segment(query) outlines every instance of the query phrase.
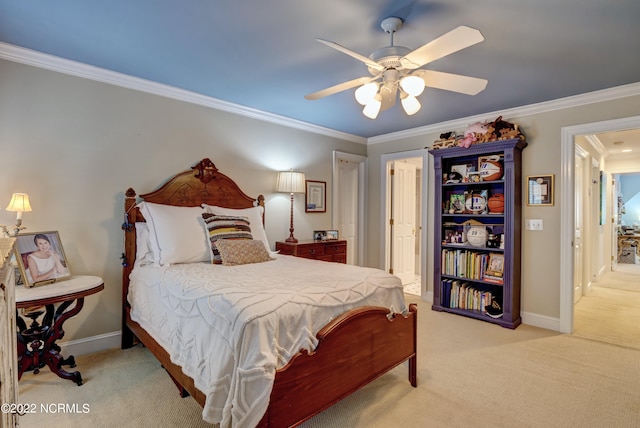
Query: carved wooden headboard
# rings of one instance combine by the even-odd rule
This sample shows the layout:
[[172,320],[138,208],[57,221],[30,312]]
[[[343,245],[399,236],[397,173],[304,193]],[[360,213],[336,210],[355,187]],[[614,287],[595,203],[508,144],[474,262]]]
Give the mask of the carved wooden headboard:
[[136,236],[135,223],[146,221],[136,206],[141,201],[178,206],[198,206],[205,204],[229,208],[249,208],[257,205],[264,207],[264,197],[260,194],[256,199],[246,195],[233,180],[219,171],[210,159],[205,158],[189,169],[179,173],[172,177],[153,192],[139,195],[131,188],[126,191],[124,205],[125,221],[123,225],[124,235],[124,251],[122,259],[123,271],[123,304],[126,304],[129,282],[129,277],[135,261],[136,251]]

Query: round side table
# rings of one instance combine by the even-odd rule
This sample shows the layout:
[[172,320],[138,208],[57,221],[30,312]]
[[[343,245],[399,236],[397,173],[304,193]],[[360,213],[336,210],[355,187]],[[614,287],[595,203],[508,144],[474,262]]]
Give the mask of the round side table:
[[[63,322],[79,313],[83,306],[85,297],[103,290],[104,286],[102,278],[95,276],[74,276],[69,279],[38,287],[27,288],[23,286],[17,286],[15,292],[17,315],[17,342],[18,364],[18,380],[22,377],[23,372],[32,370],[36,374],[46,365],[61,378],[71,380],[79,386],[83,384],[80,372],[67,372],[61,367],[65,365],[75,367],[75,360],[72,355],[65,359],[60,353],[61,349],[55,342],[64,336]],[[34,310],[20,315],[20,309],[44,307],[45,310]],[[28,327],[24,318],[29,318],[31,321]],[[37,319],[44,314],[41,323]],[[75,306],[68,308],[75,302]]]

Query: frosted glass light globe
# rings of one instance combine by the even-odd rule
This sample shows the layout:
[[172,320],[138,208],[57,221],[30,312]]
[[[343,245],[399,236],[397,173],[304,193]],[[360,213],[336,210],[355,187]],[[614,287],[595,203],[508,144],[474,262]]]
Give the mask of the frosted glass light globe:
[[425,87],[425,83],[423,79],[415,75],[411,75],[403,78],[400,82],[400,85],[406,93],[415,97],[419,96],[423,92]]
[[381,108],[381,100],[379,95],[376,95],[373,100],[372,100],[366,105],[365,106],[363,110],[363,114],[367,117],[371,119],[376,119],[377,115],[378,115]]
[[355,92],[355,97],[358,103],[362,105],[366,105],[370,103],[374,98],[378,91],[378,86],[376,82],[370,82],[358,88]]
[[407,115],[412,115],[416,113],[421,109],[421,105],[417,99],[413,96],[409,95],[405,96],[407,97],[401,98],[401,102],[404,110]]

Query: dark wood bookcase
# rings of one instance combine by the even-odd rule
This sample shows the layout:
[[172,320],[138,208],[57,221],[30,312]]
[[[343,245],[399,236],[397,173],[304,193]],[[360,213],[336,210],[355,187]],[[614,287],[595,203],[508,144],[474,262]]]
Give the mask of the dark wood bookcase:
[[[516,328],[521,322],[520,309],[522,172],[522,151],[528,144],[520,139],[510,139],[473,145],[468,148],[457,147],[429,150],[434,159],[435,175],[434,260],[434,285],[433,310],[449,312],[491,322],[509,328]],[[494,300],[502,307],[502,314],[490,316],[484,308]],[[488,163],[493,164],[488,168],[481,168]]]

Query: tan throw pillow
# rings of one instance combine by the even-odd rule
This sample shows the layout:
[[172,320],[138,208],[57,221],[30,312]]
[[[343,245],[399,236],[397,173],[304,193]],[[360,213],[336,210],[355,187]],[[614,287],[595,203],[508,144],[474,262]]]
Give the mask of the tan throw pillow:
[[244,240],[220,239],[214,243],[220,255],[223,265],[229,266],[265,262],[271,260],[269,254],[261,240]]

